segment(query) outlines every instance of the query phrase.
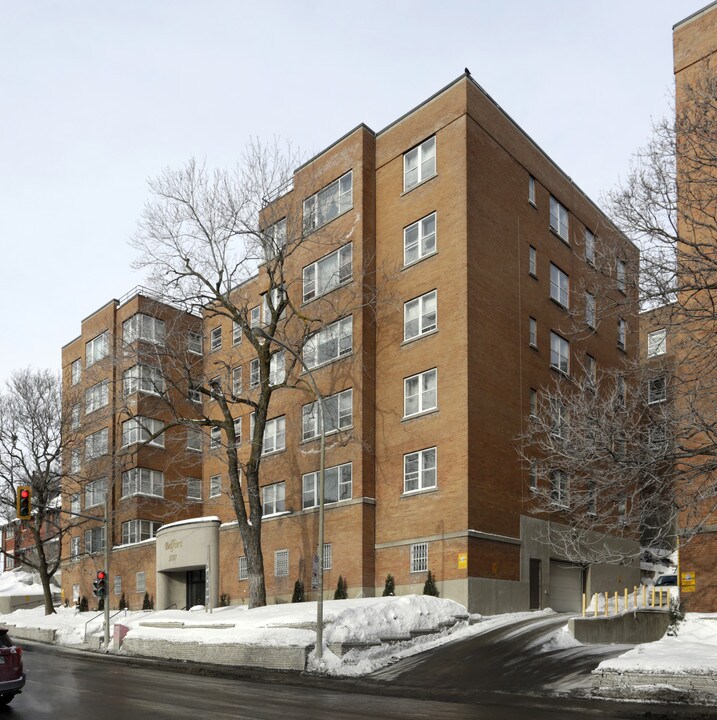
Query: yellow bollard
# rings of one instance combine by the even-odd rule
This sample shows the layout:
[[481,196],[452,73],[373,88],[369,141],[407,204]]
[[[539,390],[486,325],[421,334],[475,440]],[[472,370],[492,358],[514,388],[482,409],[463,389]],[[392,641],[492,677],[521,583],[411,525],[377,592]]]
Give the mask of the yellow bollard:
[[637,610],[638,608],[638,590],[637,586],[634,586],[634,609]]
[[647,591],[646,589],[646,585],[642,585],[642,603],[643,607],[646,607],[647,603],[646,596]]
[[596,592],[594,595],[594,617],[598,617],[598,602],[599,596]]
[[656,586],[652,585],[652,606],[654,609],[655,605],[655,587]]
[[614,594],[615,614],[615,615],[619,615],[618,598],[618,591],[616,590]]
[[627,612],[629,608],[628,595],[628,590],[626,586],[624,589],[624,611]]
[[604,594],[605,604],[605,615],[607,618],[608,614],[608,609],[609,609],[608,605],[609,599],[608,601],[609,596],[607,590]]
[[582,617],[586,617],[586,595],[584,592],[582,595]]

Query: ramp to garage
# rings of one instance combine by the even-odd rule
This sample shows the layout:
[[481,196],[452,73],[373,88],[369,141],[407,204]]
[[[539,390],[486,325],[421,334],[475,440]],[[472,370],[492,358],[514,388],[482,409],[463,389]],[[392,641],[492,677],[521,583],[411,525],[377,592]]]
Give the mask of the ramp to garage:
[[550,591],[550,607],[557,612],[577,612],[581,610],[582,604],[583,580],[583,571],[582,567],[558,560],[551,560],[549,584]]

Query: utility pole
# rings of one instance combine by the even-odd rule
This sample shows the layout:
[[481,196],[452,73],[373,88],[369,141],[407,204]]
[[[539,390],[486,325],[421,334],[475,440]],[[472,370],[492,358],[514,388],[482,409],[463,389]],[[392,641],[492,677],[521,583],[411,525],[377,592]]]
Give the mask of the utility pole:
[[110,533],[109,520],[110,516],[109,505],[109,488],[106,488],[106,492],[104,516],[104,548],[106,581],[105,585],[106,589],[105,596],[103,599],[104,617],[104,650],[109,652],[110,640],[109,634],[110,630],[110,617],[109,600],[110,590],[109,586],[110,582]]

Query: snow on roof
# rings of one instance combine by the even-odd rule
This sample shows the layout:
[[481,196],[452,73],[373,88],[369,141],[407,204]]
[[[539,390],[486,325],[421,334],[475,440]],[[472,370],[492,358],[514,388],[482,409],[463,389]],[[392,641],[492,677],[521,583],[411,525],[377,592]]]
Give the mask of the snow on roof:
[[188,524],[211,523],[220,522],[219,516],[205,516],[203,517],[191,518],[170,523],[164,525],[157,531],[160,532],[166,530],[166,529]]

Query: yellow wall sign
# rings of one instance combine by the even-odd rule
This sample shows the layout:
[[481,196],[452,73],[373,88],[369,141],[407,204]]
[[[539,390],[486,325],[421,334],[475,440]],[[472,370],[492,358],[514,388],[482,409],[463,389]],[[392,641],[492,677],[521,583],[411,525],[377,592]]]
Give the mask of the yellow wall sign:
[[687,572],[681,572],[681,588],[682,592],[695,592],[696,586],[696,574],[692,570]]
[[467,569],[467,553],[459,553],[458,556],[458,569]]

